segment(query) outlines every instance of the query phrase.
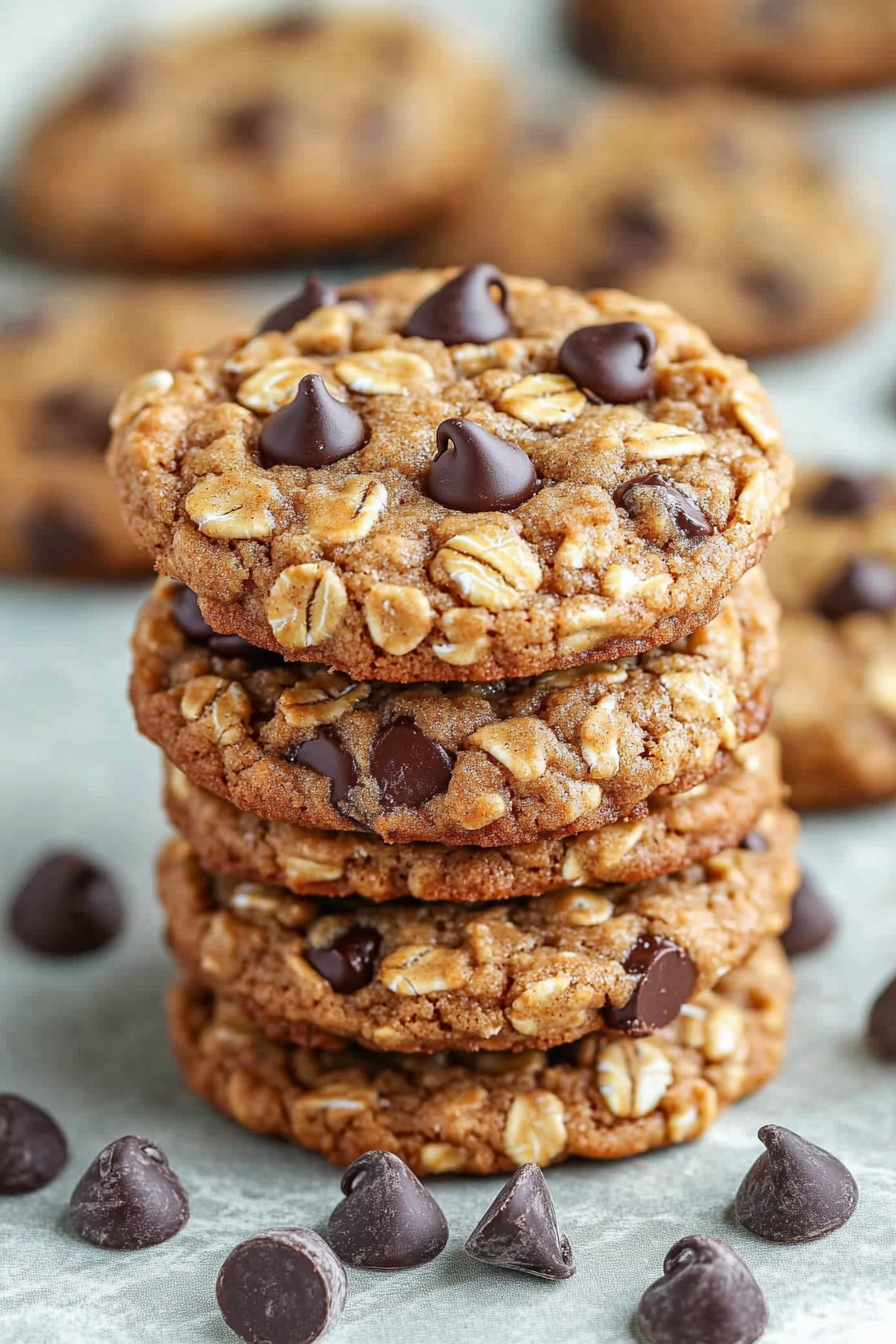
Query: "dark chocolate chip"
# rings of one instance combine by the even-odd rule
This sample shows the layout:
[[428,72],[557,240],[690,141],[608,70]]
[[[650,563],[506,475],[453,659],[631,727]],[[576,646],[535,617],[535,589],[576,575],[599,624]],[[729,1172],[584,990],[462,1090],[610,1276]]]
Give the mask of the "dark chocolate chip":
[[135,1250],[164,1243],[182,1230],[189,1218],[188,1196],[161,1149],[146,1137],[125,1136],[108,1145],[88,1168],[71,1197],[70,1214],[74,1231],[86,1241],[106,1249]]
[[446,1246],[449,1234],[446,1219],[431,1195],[401,1159],[389,1152],[373,1150],[356,1159],[345,1171],[341,1183],[344,1198],[330,1216],[326,1234],[328,1242],[344,1262],[356,1267],[384,1271],[412,1268],[433,1260]]
[[636,1316],[638,1326],[649,1344],[752,1344],[764,1334],[768,1321],[768,1308],[761,1289],[747,1266],[726,1242],[706,1236],[689,1236],[677,1242],[665,1257],[663,1277],[652,1284],[642,1296]]
[[784,320],[798,316],[805,307],[806,294],[803,285],[795,276],[783,269],[769,264],[751,269],[742,273],[739,278],[740,286],[746,294],[758,301],[769,315]]
[[87,520],[62,504],[49,502],[42,506],[36,506],[21,520],[22,541],[32,569],[38,574],[51,574],[63,577],[81,572],[99,563],[99,543]]
[[375,930],[358,926],[343,934],[330,947],[318,948],[306,946],[304,954],[307,961],[329,984],[336,994],[353,994],[371,983],[380,946],[380,936]]
[[551,1280],[564,1280],[576,1274],[576,1264],[568,1239],[559,1230],[554,1206],[543,1173],[537,1165],[530,1163],[519,1168],[502,1189],[465,1244],[466,1254],[481,1262]]
[[328,778],[331,784],[330,793],[331,802],[335,805],[344,800],[349,792],[358,782],[358,769],[353,757],[341,744],[336,730],[331,726],[323,727],[314,739],[286,748],[285,759],[290,763],[305,766]]
[[285,661],[282,656],[270,650],[258,648],[240,636],[232,634],[228,635],[213,633],[206,643],[209,651],[217,657],[228,659],[241,659],[250,663],[256,668],[267,667],[286,667]]
[[262,429],[259,444],[261,458],[266,467],[284,464],[310,468],[321,468],[357,452],[366,441],[367,433],[364,422],[356,412],[330,394],[320,374],[308,374],[300,380],[294,400],[272,415]]
[[537,487],[537,478],[530,459],[521,448],[494,435],[475,422],[462,419],[451,419],[442,422],[436,431],[437,455],[427,474],[426,489],[431,498],[448,508],[466,512],[476,512],[511,509],[531,497]]
[[[483,344],[511,334],[513,327],[506,310],[508,292],[504,276],[495,266],[483,263],[463,271],[426,299],[414,310],[407,322],[404,335],[442,341],[446,346],[467,343]],[[499,290],[500,300],[496,301],[492,293],[493,288]]]
[[822,516],[849,516],[861,514],[873,508],[881,499],[884,492],[884,483],[879,475],[867,474],[835,474],[828,477],[807,500],[807,506],[814,514]]
[[849,560],[837,578],[817,600],[817,609],[827,620],[836,621],[859,612],[869,612],[886,614],[896,610],[896,565],[873,556]]
[[446,791],[452,776],[452,759],[444,748],[425,735],[410,718],[400,718],[380,732],[374,741],[370,755],[370,773],[379,785],[382,803],[388,808],[415,807]]
[[131,105],[137,100],[144,82],[146,67],[135,55],[123,54],[105,67],[84,89],[77,100],[75,111],[99,114],[121,110]]
[[49,1184],[58,1174],[67,1161],[68,1153],[66,1139],[54,1119],[42,1109],[16,1095],[0,1093],[0,1195],[15,1195],[33,1192]]
[[339,302],[339,293],[334,287],[323,281],[317,273],[312,273],[306,280],[301,291],[291,299],[266,315],[258,329],[259,334],[272,331],[286,332],[320,308],[334,305]]
[[768,851],[768,844],[764,837],[757,831],[750,831],[743,839],[738,847],[749,852],[760,853]]
[[609,234],[605,256],[586,278],[584,287],[612,286],[623,282],[630,273],[640,267],[651,265],[661,259],[668,245],[669,231],[656,203],[646,196],[637,195],[620,198],[610,204],[609,208],[601,212],[598,223]]
[[640,512],[644,496],[639,497],[642,490],[646,488],[652,492],[651,498],[659,500],[678,532],[689,538],[700,539],[713,535],[715,530],[712,524],[696,503],[669,478],[655,472],[651,472],[623,483],[613,493],[614,502],[635,519]]
[[38,406],[38,419],[31,440],[31,446],[34,451],[70,452],[80,450],[101,453],[105,451],[110,438],[109,418],[112,407],[108,398],[88,385],[72,385],[55,389],[45,394]]
[[579,328],[565,339],[559,353],[559,366],[562,372],[575,381],[592,401],[613,403],[631,403],[651,395],[654,380],[653,355],[656,349],[656,338],[651,328],[635,320]]
[[812,881],[804,872],[800,885],[792,900],[789,926],[780,938],[787,956],[793,957],[816,950],[829,942],[837,932],[837,921],[833,912]]
[[299,9],[294,11],[287,9],[279,14],[273,14],[264,23],[262,34],[265,38],[291,40],[304,39],[319,31],[324,25],[323,15],[312,9]]
[[226,1259],[217,1278],[217,1302],[227,1326],[246,1344],[312,1344],[338,1322],[344,1308],[347,1290],[347,1275],[341,1262],[319,1234],[305,1228],[281,1228],[264,1231],[237,1246]]
[[29,950],[51,957],[71,957],[93,952],[107,945],[117,937],[123,924],[123,908],[120,895],[110,875],[86,857],[77,854],[61,852],[45,858],[31,872],[13,899],[9,914],[9,927],[14,936]]
[[262,99],[255,102],[244,104],[230,110],[220,117],[217,124],[217,138],[225,147],[263,158],[273,157],[280,151],[287,135],[291,119],[291,110],[285,103],[272,99]]
[[191,641],[203,643],[215,633],[203,617],[195,593],[185,585],[179,585],[170,599],[170,611],[175,622],[184,635]]
[[896,977],[880,993],[872,1006],[869,1016],[868,1040],[871,1047],[878,1056],[885,1059],[896,1060]]
[[858,1201],[858,1188],[852,1175],[842,1163],[828,1152],[782,1126],[766,1124],[757,1134],[767,1151],[758,1158],[743,1180],[736,1196],[735,1209],[739,1221],[758,1236],[775,1242],[793,1244],[814,1240],[829,1234],[846,1223],[855,1211]]
[[604,1007],[604,1020],[606,1027],[637,1037],[648,1035],[665,1026],[675,1018],[692,993],[696,982],[696,972],[692,960],[684,950],[670,940],[660,936],[644,935],[637,940],[625,962],[625,970],[630,975],[639,977],[636,988],[627,1003],[620,1008]]

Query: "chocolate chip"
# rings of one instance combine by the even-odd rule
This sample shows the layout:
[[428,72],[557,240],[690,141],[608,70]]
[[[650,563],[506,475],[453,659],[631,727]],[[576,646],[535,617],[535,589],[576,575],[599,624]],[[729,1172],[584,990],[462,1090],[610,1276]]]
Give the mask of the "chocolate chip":
[[343,934],[330,947],[318,948],[306,946],[304,954],[307,961],[329,984],[336,994],[353,994],[371,983],[380,945],[380,936],[375,930],[361,927],[356,927]]
[[441,1210],[427,1190],[401,1159],[389,1152],[373,1150],[360,1157],[349,1166],[342,1177],[341,1188],[345,1197],[330,1216],[326,1234],[328,1242],[344,1262],[356,1267],[385,1271],[416,1267],[432,1260],[441,1253],[448,1241],[448,1225]]
[[302,765],[329,779],[331,784],[330,793],[331,802],[335,805],[344,800],[349,792],[358,782],[358,771],[356,763],[350,754],[341,744],[336,730],[331,726],[323,727],[314,739],[287,748],[285,758],[289,763]]
[[829,476],[807,500],[807,506],[814,514],[822,516],[850,516],[870,511],[881,499],[884,492],[884,485],[880,476],[868,474],[837,474]]
[[626,959],[625,970],[630,975],[638,977],[638,983],[628,1002],[622,1008],[604,1007],[604,1026],[636,1037],[648,1035],[665,1026],[675,1018],[692,993],[696,982],[696,968],[687,953],[672,941],[661,936],[645,935],[639,938]]
[[122,110],[135,102],[143,86],[146,70],[145,65],[134,55],[123,54],[106,66],[82,92],[76,103],[76,111],[98,114]]
[[259,334],[273,331],[286,332],[320,308],[334,305],[339,302],[339,293],[334,287],[324,282],[317,273],[312,273],[306,280],[301,291],[292,299],[270,312],[263,320],[258,329]]
[[79,450],[101,453],[105,451],[110,437],[109,418],[112,407],[109,398],[86,385],[73,385],[57,388],[44,395],[37,408],[38,419],[31,440],[31,448],[35,451],[69,452]]
[[117,937],[123,924],[123,909],[120,895],[109,874],[85,857],[74,853],[60,852],[47,857],[34,868],[13,899],[9,914],[9,927],[14,936],[30,950],[49,957],[71,957],[93,952],[105,946]]
[[859,612],[869,612],[886,614],[896,610],[896,566],[875,556],[850,559],[837,578],[817,600],[817,609],[827,620],[836,621]]
[[768,1321],[768,1308],[761,1289],[747,1266],[726,1242],[706,1236],[689,1236],[677,1242],[665,1257],[663,1277],[652,1284],[642,1296],[636,1315],[637,1323],[648,1344],[752,1344],[764,1334]]
[[755,831],[751,831],[744,837],[740,843],[739,848],[750,852],[759,853],[768,851],[768,843],[760,833]]
[[869,1016],[868,1035],[869,1044],[875,1053],[885,1059],[896,1060],[896,977],[880,993],[872,1006]]
[[38,311],[9,313],[0,316],[0,340],[7,340],[26,339],[41,335],[47,331],[49,325],[45,314]]
[[291,121],[291,109],[285,103],[272,99],[262,99],[232,109],[221,116],[217,123],[217,136],[220,143],[228,148],[267,158],[275,156],[283,146]]
[[314,10],[299,9],[295,11],[287,10],[280,14],[274,14],[265,21],[262,33],[265,38],[290,40],[304,39],[312,35],[324,26],[323,16]]
[[537,1165],[530,1163],[519,1168],[502,1189],[465,1244],[466,1254],[481,1262],[551,1280],[564,1280],[575,1274],[576,1264],[568,1239],[560,1233],[553,1203],[543,1173]]
[[264,1231],[237,1246],[226,1259],[217,1278],[217,1302],[227,1326],[246,1344],[312,1344],[338,1322],[343,1312],[347,1290],[347,1277],[342,1263],[319,1235],[307,1228],[281,1228]]
[[107,1249],[135,1250],[164,1243],[182,1230],[189,1218],[188,1196],[161,1149],[146,1137],[125,1136],[108,1145],[88,1168],[72,1195],[69,1208],[73,1228],[78,1235],[90,1243]]
[[427,474],[426,489],[431,498],[448,508],[466,512],[474,512],[511,509],[531,497],[537,487],[537,478],[530,459],[522,449],[492,434],[474,422],[462,419],[451,419],[442,422],[436,431],[437,455]]
[[742,273],[739,278],[740,287],[750,296],[758,301],[770,316],[784,320],[798,316],[804,308],[806,295],[803,285],[794,275],[781,268],[769,264],[751,269]]
[[322,376],[318,374],[308,374],[300,380],[294,400],[271,416],[262,429],[259,442],[260,455],[266,467],[284,464],[316,469],[329,465],[358,451],[366,441],[367,433],[363,420],[348,406],[334,398],[327,389]]
[[598,223],[608,234],[607,250],[602,260],[586,279],[585,287],[613,286],[624,281],[628,274],[639,267],[648,266],[660,260],[666,250],[669,239],[668,229],[655,202],[647,196],[634,195],[619,198],[602,211]]
[[181,631],[190,641],[203,643],[215,633],[203,617],[195,593],[185,585],[179,585],[171,597],[169,607],[173,619]]
[[54,1119],[42,1109],[16,1095],[0,1093],[0,1195],[15,1195],[33,1192],[49,1184],[58,1174],[67,1161],[68,1153],[66,1139]]
[[735,1211],[740,1222],[759,1237],[779,1243],[793,1244],[819,1239],[840,1227],[854,1214],[858,1201],[858,1188],[852,1175],[842,1163],[828,1152],[782,1126],[766,1124],[757,1134],[767,1151],[758,1158],[743,1180],[736,1196]]
[[100,549],[98,541],[88,521],[62,504],[48,502],[37,506],[23,518],[20,524],[23,544],[32,569],[39,574],[51,574],[64,577],[82,572],[99,564]]
[[400,718],[379,733],[374,741],[370,755],[370,773],[379,785],[382,803],[388,808],[415,807],[446,791],[452,776],[452,760],[446,750],[424,734],[410,718]]
[[[505,279],[497,268],[489,264],[479,264],[460,273],[420,304],[408,319],[404,332],[405,336],[442,341],[446,346],[467,343],[483,344],[508,335],[514,330],[506,309],[508,293]],[[492,293],[493,288],[499,291],[501,301],[496,301]]]
[[[668,515],[676,530],[688,538],[704,538],[714,534],[714,527],[696,503],[678,487],[674,481],[656,472],[651,472],[623,483],[614,491],[613,498],[617,506],[623,508],[631,517],[636,518],[648,507],[652,507],[658,502]],[[644,490],[651,492],[645,496]]]
[[812,881],[804,872],[800,885],[792,900],[789,926],[780,938],[787,956],[794,957],[816,950],[829,942],[837,931],[837,921],[833,912]]
[[286,663],[282,656],[270,650],[258,648],[240,636],[232,634],[228,635],[213,633],[207,642],[207,647],[212,654],[223,659],[241,659],[250,663],[256,668],[267,667],[285,667]]
[[656,338],[651,328],[640,322],[625,321],[579,328],[565,339],[559,353],[559,366],[562,372],[575,381],[593,402],[630,403],[651,395],[654,380],[653,355],[656,349]]

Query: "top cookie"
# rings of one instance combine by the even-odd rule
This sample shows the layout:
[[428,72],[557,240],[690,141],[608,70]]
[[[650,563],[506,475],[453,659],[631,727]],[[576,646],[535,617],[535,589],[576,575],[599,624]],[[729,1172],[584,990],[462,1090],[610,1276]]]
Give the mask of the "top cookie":
[[398,681],[499,679],[634,654],[686,635],[707,623],[738,579],[759,560],[788,503],[792,469],[764,391],[743,363],[720,354],[702,332],[667,308],[612,291],[582,294],[478,267],[466,272],[398,272],[333,292],[310,283],[298,300],[268,318],[255,338],[237,335],[128,386],[114,411],[110,463],[133,537],[156,554],[157,568],[192,587],[210,626],[291,658],[329,664],[355,677]]
[[59,257],[129,265],[189,266],[266,260],[302,251],[332,252],[393,238],[438,215],[444,199],[464,190],[485,172],[504,130],[503,94],[495,73],[438,36],[399,16],[293,13],[252,26],[177,35],[119,57],[44,117],[21,156],[13,188],[13,205],[28,235],[44,250]]

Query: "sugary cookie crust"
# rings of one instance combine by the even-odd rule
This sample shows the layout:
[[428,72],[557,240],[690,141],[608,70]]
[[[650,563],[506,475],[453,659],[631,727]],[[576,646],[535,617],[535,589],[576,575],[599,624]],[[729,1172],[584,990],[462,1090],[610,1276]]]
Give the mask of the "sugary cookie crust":
[[169,997],[169,1022],[177,1061],[190,1088],[250,1131],[287,1138],[341,1166],[373,1148],[395,1152],[420,1175],[455,1172],[488,1173],[511,1170],[528,1161],[547,1166],[570,1157],[619,1158],[701,1137],[723,1107],[758,1089],[777,1072],[783,1057],[792,984],[790,969],[778,943],[766,942],[713,990],[698,995],[675,1022],[649,1040],[634,1042],[596,1033],[551,1055],[532,1050],[515,1055],[380,1056],[357,1050],[333,1054],[271,1042],[235,1004],[187,981],[173,987]]
[[[710,988],[764,938],[783,932],[800,874],[792,850],[797,830],[795,815],[779,808],[763,815],[755,830],[765,845],[727,850],[701,865],[669,877],[597,890],[577,888],[528,900],[467,907],[455,904],[332,902],[295,897],[284,890],[205,874],[185,840],[173,840],[160,859],[160,895],[168,917],[168,938],[177,959],[189,974],[241,1003],[270,1036],[315,1044],[333,1037],[358,1041],[373,1049],[419,1052],[545,1048],[578,1038],[600,1026],[602,1007],[627,1005],[638,982],[624,965],[639,938],[663,938],[686,952],[696,970],[696,990]],[[360,935],[377,935],[366,961],[367,984],[337,991],[306,957]]]
[[[419,303],[452,279],[455,271],[408,271],[346,287],[341,303],[318,309],[286,333],[231,337],[208,352],[133,383],[119,401],[109,462],[133,537],[154,552],[159,570],[192,586],[212,627],[293,658],[325,663],[356,677],[398,681],[493,680],[639,652],[681,637],[711,619],[729,589],[759,560],[788,503],[791,474],[774,415],[758,382],[742,363],[719,354],[702,332],[667,309],[611,290],[584,295],[531,280],[508,279],[508,312],[515,334],[478,346],[399,335]],[[435,502],[422,487],[436,454],[436,428],[452,416],[470,420],[525,451],[542,481],[533,496],[509,511],[460,513]],[[257,439],[268,413],[291,400],[298,380],[316,370],[361,419],[368,439],[361,449],[323,467],[261,466]],[[655,397],[631,405],[596,404],[556,368],[563,338],[585,326],[640,320],[656,334]],[[613,502],[613,491],[653,472],[667,477],[696,502],[715,532],[696,539],[676,530],[657,506],[634,517]]]
[[[360,682],[302,663],[257,667],[242,659],[222,658],[186,638],[173,616],[174,584],[159,582],[137,623],[131,693],[139,726],[194,783],[267,820],[339,830],[371,828],[389,842],[429,841],[490,847],[579,833],[634,815],[645,799],[659,788],[681,793],[717,773],[737,747],[761,733],[770,712],[770,682],[777,668],[777,609],[759,569],[746,574],[711,624],[676,645],[633,658],[543,675],[535,679],[485,685],[415,686]],[[337,792],[328,776],[294,760],[297,754],[324,735],[355,774],[356,783]],[[397,728],[431,756],[428,776],[415,764],[413,744],[398,744],[391,762],[383,763],[380,750]],[[421,786],[411,805],[397,801],[391,787],[408,783]]]

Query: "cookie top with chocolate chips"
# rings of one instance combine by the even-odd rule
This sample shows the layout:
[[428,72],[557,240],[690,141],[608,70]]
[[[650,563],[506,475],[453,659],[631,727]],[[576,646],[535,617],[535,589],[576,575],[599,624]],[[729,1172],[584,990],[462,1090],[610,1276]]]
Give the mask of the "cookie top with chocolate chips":
[[792,470],[762,387],[744,365],[719,353],[700,330],[666,308],[614,291],[582,293],[504,275],[482,263],[466,271],[400,272],[346,287],[338,298],[294,319],[315,300],[303,296],[254,336],[236,335],[164,372],[146,375],[124,391],[116,409],[110,463],[133,537],[156,554],[158,568],[194,588],[208,624],[293,659],[326,663],[353,676],[394,681],[498,679],[633,654],[679,638],[710,621],[733,584],[759,560],[787,505]]
[[13,184],[13,205],[25,231],[45,252],[70,259],[166,267],[255,262],[303,252],[339,252],[399,236],[439,214],[444,198],[463,191],[486,171],[504,131],[503,93],[494,71],[437,35],[400,16],[294,13],[251,26],[181,33],[119,56],[45,117],[22,152]]

